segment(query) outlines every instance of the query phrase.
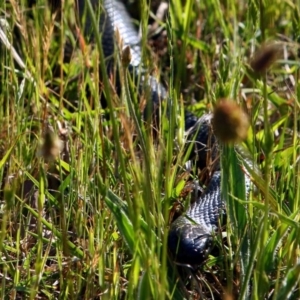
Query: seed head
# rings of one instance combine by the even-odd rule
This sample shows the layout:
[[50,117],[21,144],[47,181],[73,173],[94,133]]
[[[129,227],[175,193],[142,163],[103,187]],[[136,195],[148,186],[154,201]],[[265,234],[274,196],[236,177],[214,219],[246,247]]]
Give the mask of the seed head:
[[121,59],[123,67],[126,68],[127,68],[131,61],[131,51],[129,46],[126,46],[122,51]]
[[43,143],[39,152],[39,155],[44,157],[45,160],[50,161],[56,159],[59,155],[62,149],[63,143],[55,133],[49,130],[47,130],[44,136]]
[[253,72],[257,74],[261,74],[269,69],[273,63],[277,60],[280,54],[280,49],[281,51],[280,45],[275,43],[269,43],[264,45],[259,49],[258,49],[250,63],[250,67],[251,67]]
[[240,107],[233,100],[221,99],[215,107],[213,115],[212,123],[214,132],[218,139],[224,143],[233,143],[238,142],[244,140],[247,136],[249,125],[248,117]]

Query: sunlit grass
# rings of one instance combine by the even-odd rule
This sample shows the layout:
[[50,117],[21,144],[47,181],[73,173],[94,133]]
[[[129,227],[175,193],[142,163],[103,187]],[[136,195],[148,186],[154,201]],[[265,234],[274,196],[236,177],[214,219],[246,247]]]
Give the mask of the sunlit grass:
[[[171,1],[168,19],[162,25],[168,38],[166,55],[160,59],[167,65],[153,65],[149,56],[146,36],[149,14],[149,8],[145,0],[141,2],[143,62],[167,85],[172,101],[161,106],[160,128],[157,132],[142,120],[142,108],[131,73],[120,65],[122,89],[118,94],[111,83],[117,79],[107,75],[102,53],[100,33],[95,33],[95,47],[84,44],[81,32],[77,31],[72,1],[66,1],[61,20],[53,16],[44,1],[29,9],[25,2],[8,1],[0,16],[7,21],[10,29],[18,26],[19,34],[1,29],[19,55],[21,63],[2,40],[0,50],[1,61],[0,108],[1,129],[0,154],[1,196],[0,201],[0,259],[1,299],[137,299],[222,299],[226,295],[235,299],[299,299],[299,207],[300,203],[299,164],[299,67],[300,3],[284,1],[265,2],[261,1]],[[217,249],[198,270],[175,266],[168,257],[167,240],[170,213],[184,186],[182,168],[185,162],[183,125],[183,105],[199,116],[212,110],[215,103],[222,98],[234,99],[246,110],[251,124],[248,136],[237,152],[232,146],[221,146],[222,187],[227,207],[226,231],[216,234]],[[267,41],[277,41],[279,50],[278,60],[267,70],[250,70],[252,56]],[[63,142],[60,156],[55,156],[54,142],[45,147],[46,135],[49,131]],[[68,40],[74,47],[79,38],[79,46],[74,48],[69,61],[63,62],[64,42]],[[245,196],[244,171],[250,175],[252,186],[249,195]],[[95,15],[90,21],[96,32],[98,26]],[[120,60],[120,53],[115,52],[116,60]],[[101,104],[105,95],[107,107]]]

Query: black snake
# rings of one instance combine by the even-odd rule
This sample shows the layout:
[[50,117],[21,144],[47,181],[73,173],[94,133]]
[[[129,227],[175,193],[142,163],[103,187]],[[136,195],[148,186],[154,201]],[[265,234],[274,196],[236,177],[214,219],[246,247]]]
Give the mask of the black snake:
[[[212,176],[209,184],[206,190],[188,209],[185,214],[179,217],[171,224],[168,239],[168,246],[172,256],[175,261],[182,264],[199,265],[206,259],[211,250],[213,241],[213,233],[218,228],[220,215],[223,211],[224,203],[221,198],[221,194],[220,190],[221,180],[220,170],[217,169]],[[143,69],[141,58],[142,56],[139,36],[123,3],[117,0],[91,0],[94,10],[101,9],[100,22],[99,30],[101,31],[103,52],[106,58],[112,57],[115,49],[115,33],[117,29],[124,47],[129,46],[131,54],[130,68],[138,70]],[[197,157],[197,166],[201,168],[206,167],[207,155],[207,151],[215,142],[215,137],[211,135],[210,124],[210,116],[206,115],[199,119],[189,112],[185,112],[185,127],[191,139],[196,135],[192,153]],[[150,97],[152,102],[157,103],[167,97],[167,90],[156,79],[150,76],[147,83],[150,87],[151,93]],[[86,36],[93,38],[92,24],[86,4],[85,0],[78,0],[78,6],[79,14],[83,21]],[[218,153],[216,149],[211,152],[214,159]],[[208,141],[211,137],[210,147],[208,147]]]

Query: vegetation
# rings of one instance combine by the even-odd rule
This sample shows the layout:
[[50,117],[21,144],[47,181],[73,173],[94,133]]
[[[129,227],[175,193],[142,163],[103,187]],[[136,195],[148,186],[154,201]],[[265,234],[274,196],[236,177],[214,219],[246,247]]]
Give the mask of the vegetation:
[[[170,92],[173,105],[163,104],[161,110],[169,112],[169,118],[162,116],[160,129],[157,133],[141,120],[146,97],[138,98],[135,84],[126,68],[121,66],[121,91],[117,94],[110,82],[116,78],[107,76],[100,43],[100,33],[96,34],[94,47],[85,42],[75,17],[73,1],[65,1],[61,15],[51,13],[46,0],[30,5],[24,0],[18,1],[8,0],[1,10],[1,46],[0,118],[1,122],[0,159],[1,196],[0,201],[0,259],[1,299],[275,299],[300,299],[300,274],[299,251],[300,232],[299,131],[300,85],[299,76],[300,1],[276,0],[220,0],[171,0],[167,20],[153,23],[154,11],[150,10],[146,0],[138,1],[143,37],[143,60],[150,73],[165,82]],[[223,178],[222,188],[227,202],[227,227],[216,236],[216,250],[199,269],[177,266],[168,258],[167,239],[169,225],[179,200],[188,207],[190,196],[184,196],[190,175],[182,171],[185,160],[183,106],[200,116],[211,110],[218,101],[225,98],[233,99],[243,106],[249,117],[250,130],[238,153],[229,145],[223,147],[221,155]],[[238,166],[241,161],[250,175],[253,187],[245,200],[245,182]],[[65,41],[74,47],[65,50]],[[154,27],[157,34],[146,35]],[[101,105],[104,94],[108,106]]]

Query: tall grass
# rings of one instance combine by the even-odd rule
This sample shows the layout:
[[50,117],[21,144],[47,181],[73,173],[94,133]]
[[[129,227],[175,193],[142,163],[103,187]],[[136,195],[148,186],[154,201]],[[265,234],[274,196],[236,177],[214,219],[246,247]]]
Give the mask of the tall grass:
[[[149,98],[146,92],[141,101],[137,93],[136,82],[128,70],[120,64],[122,89],[118,94],[112,84],[117,78],[107,76],[96,18],[90,6],[91,25],[96,31],[94,48],[82,41],[83,32],[76,35],[73,1],[65,1],[61,19],[51,14],[46,1],[39,1],[35,7],[29,7],[26,1],[6,1],[0,18],[8,22],[9,28],[3,32],[23,61],[18,62],[10,47],[1,42],[0,118],[1,122],[0,159],[1,192],[0,207],[1,230],[0,237],[0,299],[164,299],[300,299],[299,236],[299,102],[300,96],[299,73],[300,1],[294,1],[171,1],[168,19],[162,25],[168,38],[166,55],[160,58],[167,65],[153,65],[150,61],[146,35],[150,10],[146,0],[140,2],[143,38],[142,43],[144,64],[166,79],[172,101],[163,104],[159,131],[155,132],[150,126],[142,121],[143,100]],[[183,106],[200,115],[211,110],[220,98],[233,98],[246,109],[251,122],[248,138],[238,149],[224,145],[221,152],[223,193],[226,199],[227,213],[226,229],[215,235],[217,249],[199,269],[177,266],[168,258],[167,237],[170,220],[178,200],[182,200],[187,176],[181,168],[184,164]],[[280,55],[269,70],[251,70],[249,66],[254,53],[267,41],[277,41]],[[64,43],[67,39],[74,47],[70,61],[63,61]],[[252,183],[250,192],[246,195],[243,172],[248,173]],[[120,62],[120,54],[116,50],[115,59]],[[107,102],[107,107],[102,106],[103,95]],[[19,35],[11,31],[17,26]],[[188,206],[188,198],[182,205]]]

